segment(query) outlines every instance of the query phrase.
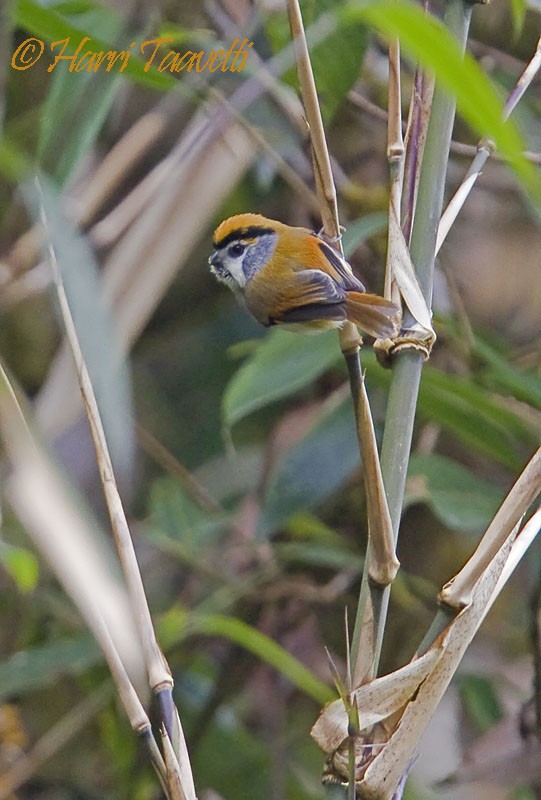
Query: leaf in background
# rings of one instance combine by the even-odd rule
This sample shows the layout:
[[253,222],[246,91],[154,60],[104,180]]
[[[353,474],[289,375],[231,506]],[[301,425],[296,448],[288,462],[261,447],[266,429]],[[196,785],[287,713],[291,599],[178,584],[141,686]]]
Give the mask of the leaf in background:
[[474,353],[487,365],[487,369],[483,372],[482,378],[490,387],[509,392],[517,399],[527,403],[541,411],[541,377],[537,371],[522,371],[515,368],[507,358],[487,343],[476,337],[473,347]]
[[269,404],[292,394],[307,385],[340,359],[340,351],[335,331],[331,331],[314,336],[293,333],[288,331],[273,329],[257,348],[254,356],[241,367],[228,386],[223,399],[223,417],[225,428],[230,428],[248,414]]
[[[110,109],[119,81],[118,69],[111,74],[103,70],[95,74],[87,72],[70,72],[68,62],[61,62],[48,77],[49,90],[41,110],[38,143],[38,152],[42,168],[51,174],[59,184],[63,184],[68,178],[96,137]],[[111,41],[120,30],[120,18],[110,9],[104,6],[68,7],[64,3],[60,9],[57,5],[46,13],[60,15],[69,24],[66,14],[74,15],[78,29],[86,31],[89,37],[108,37]],[[60,50],[59,46],[54,52],[47,55],[51,63]],[[88,49],[94,49],[93,39],[87,43]],[[63,133],[62,137],[57,136],[60,129]],[[70,53],[75,52],[75,44]]]
[[273,667],[286,677],[301,691],[313,698],[317,703],[324,704],[335,697],[334,691],[319,679],[306,667],[282,647],[267,636],[238,618],[221,615],[195,615],[189,619],[190,631],[215,636],[224,637],[248,650]]
[[399,37],[403,50],[427,69],[434,71],[440,84],[456,97],[458,110],[469,125],[481,136],[487,136],[494,140],[501,155],[507,159],[524,185],[538,202],[541,196],[541,183],[538,172],[522,155],[526,147],[514,120],[503,121],[503,103],[498,90],[469,53],[463,55],[456,41],[444,25],[431,14],[425,14],[421,8],[405,0],[398,2],[391,0],[373,0],[366,3],[350,2],[338,12],[343,20],[361,19],[371,24],[380,32],[390,37]]
[[34,689],[50,685],[58,680],[62,675],[71,674],[79,674],[102,659],[97,644],[90,635],[76,639],[60,641],[54,643],[27,649],[16,653],[0,663],[0,700]]
[[497,510],[505,494],[486,481],[479,478],[466,468],[444,456],[413,454],[409,464],[406,503],[422,502],[427,503],[437,517],[448,527],[456,530],[477,532],[484,529],[489,523]]
[[335,570],[347,569],[361,571],[364,560],[356,553],[351,550],[343,536],[328,526],[313,514],[306,512],[299,512],[290,519],[285,528],[288,541],[279,541],[274,544],[274,550],[282,561],[303,564],[310,567],[323,567]]
[[523,31],[524,24],[528,3],[524,0],[510,0],[511,11],[513,24],[513,32],[516,37]]
[[258,528],[258,536],[268,537],[287,521],[293,514],[314,508],[333,493],[349,476],[360,463],[351,401],[349,397],[338,405],[334,402],[326,408],[319,420],[309,433],[278,462],[269,478]]
[[19,590],[23,593],[28,593],[33,591],[36,586],[39,574],[39,564],[37,558],[31,551],[26,548],[18,547],[4,542],[0,542],[0,563],[6,571],[13,579]]
[[[368,41],[368,31],[363,22],[353,19],[339,29],[333,26],[323,40],[313,41],[310,28],[323,14],[336,8],[336,0],[313,0],[303,3],[302,11],[312,65],[324,122],[328,124],[332,119],[344,101],[347,94],[359,77]],[[291,43],[291,36],[287,14],[270,13],[264,25],[274,53],[279,53]],[[293,67],[282,78],[297,89],[298,83],[296,71]]]
[[[108,73],[104,75],[96,74],[80,73],[75,77],[65,69],[57,69],[51,77],[50,88],[42,108],[38,146],[39,165],[61,186],[67,182],[75,169],[94,142],[111,108],[119,83],[119,77]],[[65,132],[60,141],[58,136],[59,128]]]
[[371,237],[385,230],[388,220],[388,216],[386,212],[374,212],[363,216],[353,221],[348,223],[347,227],[343,234],[342,242],[346,258],[349,258],[361,244]]
[[[42,179],[43,201],[48,227],[48,231],[62,275],[68,301],[80,343],[96,395],[115,471],[125,478],[132,474],[134,445],[132,423],[131,386],[127,367],[116,344],[115,328],[110,309],[104,302],[100,278],[94,255],[87,242],[74,227],[64,214],[61,201],[51,184]],[[34,184],[27,184],[24,194],[29,209],[35,221],[40,222],[40,216]]]
[[538,436],[536,431],[511,410],[506,407],[504,399],[497,396],[476,384],[474,379],[447,374],[432,367],[423,371],[419,397],[419,409],[422,414],[429,417],[479,453],[488,455],[514,472],[522,468],[529,450],[533,449],[538,443]]
[[207,788],[206,797],[218,799],[223,798],[250,798],[250,800],[267,800],[270,795],[270,755],[267,743],[244,726],[239,720],[237,710],[225,704],[213,717],[196,748],[192,758],[196,785]]
[[364,562],[362,558],[344,546],[340,547],[328,544],[308,542],[278,542],[273,548],[281,562],[300,564],[308,567],[325,568],[332,570],[357,570],[360,574]]
[[[441,428],[450,433],[475,452],[488,456],[515,473],[522,468],[529,454],[538,445],[539,435],[535,427],[508,407],[505,398],[494,393],[479,384],[479,378],[475,376],[464,377],[445,373],[429,364],[423,370],[418,403],[419,416],[435,421]],[[368,388],[374,384],[388,389],[391,375],[388,370],[368,368],[366,376]],[[364,367],[374,364],[374,355],[368,352],[362,356]]]
[[6,179],[15,183],[22,181],[25,175],[29,173],[32,167],[32,164],[25,153],[12,141],[5,137],[0,138],[0,171]]
[[179,482],[166,475],[153,482],[150,492],[148,528],[150,535],[158,544],[171,545],[179,554],[196,555],[208,544],[215,539],[224,526],[224,518],[202,508]]
[[479,735],[486,733],[493,726],[503,718],[502,708],[492,683],[489,679],[483,676],[470,674],[458,674],[457,679],[460,695],[463,706],[470,719],[474,724]]
[[[310,48],[310,52],[318,94],[320,100],[323,120],[328,125],[344,101],[348,92],[358,80],[365,54],[368,41],[368,32],[366,26],[352,21],[352,23],[336,30],[323,41]],[[334,0],[328,0],[320,5],[331,10],[336,5]]]

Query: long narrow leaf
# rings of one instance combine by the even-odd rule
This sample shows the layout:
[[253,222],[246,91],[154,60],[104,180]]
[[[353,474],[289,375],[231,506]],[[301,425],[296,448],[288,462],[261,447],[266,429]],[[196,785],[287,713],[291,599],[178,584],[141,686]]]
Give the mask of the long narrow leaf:
[[205,634],[224,637],[242,646],[275,668],[290,680],[294,685],[319,703],[325,703],[334,697],[333,691],[324,683],[315,677],[313,673],[279,645],[267,636],[239,619],[222,615],[205,615],[190,618],[190,629]]

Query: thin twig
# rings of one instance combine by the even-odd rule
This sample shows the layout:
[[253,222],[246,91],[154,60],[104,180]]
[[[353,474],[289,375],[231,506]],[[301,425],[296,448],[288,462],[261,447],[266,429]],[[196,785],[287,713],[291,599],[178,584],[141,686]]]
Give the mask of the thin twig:
[[418,66],[415,73],[405,138],[406,151],[404,169],[404,189],[402,197],[402,228],[405,239],[409,246],[415,210],[420,173],[430,115],[434,86],[434,78],[427,73],[424,69]]
[[32,747],[29,752],[18,758],[5,769],[0,776],[0,800],[8,800],[13,797],[13,793],[29,779],[36,771],[59,751],[85,727],[96,714],[102,710],[105,704],[110,698],[112,691],[112,684],[109,680],[69,710],[63,717],[52,725],[47,731]]
[[[436,247],[436,254],[440,249],[478,178],[487,160],[494,153],[494,143],[486,139],[479,141],[476,155],[461,184],[449,203],[439,223]],[[541,68],[541,38],[540,38],[534,55],[524,70],[508,97],[504,106],[503,119],[507,120]]]
[[177,460],[165,446],[140,424],[136,424],[136,434],[139,443],[146,453],[157,463],[177,479],[182,486],[186,488],[202,509],[214,514],[224,513],[224,509],[217,501],[186,467]]
[[269,143],[256,127],[250,124],[241,113],[237,112],[222,93],[215,89],[209,89],[209,95],[228,107],[235,120],[245,129],[261,150],[271,158],[275,165],[278,172],[313,213],[317,213],[319,209],[319,204],[313,191],[306,183],[298,173]]
[[[383,123],[387,124],[388,118],[388,112],[367,98],[360,94],[358,90],[353,89],[348,92],[347,98],[350,102],[357,107]],[[458,156],[473,157],[476,155],[478,147],[474,144],[469,144],[452,139],[450,146],[450,152]],[[529,151],[524,151],[523,155],[525,159],[535,164],[541,164],[541,153]],[[494,156],[495,160],[501,161],[502,157],[495,153]],[[405,120],[403,123],[403,132],[406,131],[407,124]]]
[[316,190],[318,196],[324,231],[329,238],[337,240],[337,244],[341,250],[340,231],[336,192],[317,92],[299,4],[297,0],[288,0],[288,12],[296,59],[298,74],[306,117],[309,129],[315,168]]

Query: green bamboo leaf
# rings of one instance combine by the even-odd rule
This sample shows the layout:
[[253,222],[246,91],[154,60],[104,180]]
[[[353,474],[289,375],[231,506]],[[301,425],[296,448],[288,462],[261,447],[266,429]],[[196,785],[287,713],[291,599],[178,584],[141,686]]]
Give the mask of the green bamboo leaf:
[[258,527],[258,536],[267,537],[277,530],[294,514],[312,509],[337,490],[359,464],[358,446],[350,397],[338,405],[330,405],[325,409],[317,423],[307,435],[278,462],[269,479]]
[[0,563],[6,571],[13,579],[19,590],[23,593],[28,593],[33,591],[36,586],[39,574],[39,563],[34,553],[26,548],[18,547],[4,542],[0,542]]
[[510,392],[517,399],[527,403],[541,411],[541,377],[537,371],[522,371],[515,368],[507,358],[490,345],[477,337],[473,346],[473,352],[486,364],[486,369],[482,374],[483,381],[491,387]]
[[361,244],[371,237],[383,231],[387,227],[388,216],[386,212],[374,212],[363,216],[353,221],[348,223],[343,236],[342,242],[346,258],[349,258]]
[[151,487],[150,492],[147,532],[156,544],[171,552],[178,552],[179,556],[194,557],[201,556],[203,549],[215,540],[224,527],[225,515],[203,509],[177,480],[168,476],[155,480]]
[[339,16],[347,21],[353,18],[365,20],[386,36],[400,38],[402,48],[412,59],[417,60],[427,69],[434,71],[440,84],[455,96],[459,112],[478,134],[493,139],[500,153],[507,159],[526,188],[538,199],[541,194],[541,183],[538,172],[523,156],[525,145],[514,120],[503,121],[503,103],[499,92],[469,53],[463,55],[457,43],[444,25],[431,14],[425,14],[421,8],[406,0],[373,0],[366,2],[351,0]]
[[[207,796],[219,798],[250,798],[250,800],[267,800],[271,792],[270,784],[272,772],[268,742],[262,737],[255,735],[253,729],[248,729],[239,718],[240,714],[234,704],[220,703],[220,709],[204,725],[205,730],[196,748],[190,751],[190,758],[195,776],[204,776],[204,780]],[[183,695],[182,699],[183,717],[183,724],[186,699]],[[305,796],[304,800],[312,800]]]
[[249,414],[279,399],[289,396],[310,383],[340,359],[340,351],[336,334],[333,330],[316,336],[294,333],[274,328],[257,348],[255,355],[240,368],[228,386],[223,399],[223,418],[225,426],[229,428]]
[[526,0],[510,0],[511,11],[513,23],[513,29],[515,36],[518,36],[523,30],[526,13],[528,4],[527,4]]
[[486,481],[479,478],[468,469],[444,456],[415,454],[411,457],[409,465],[406,503],[425,502],[442,522],[450,528],[457,530],[478,532],[487,527],[503,499],[503,492]]
[[[65,62],[51,73],[48,81],[49,90],[41,110],[38,143],[38,156],[41,167],[61,185],[65,183],[95,140],[109,112],[121,79],[118,69],[108,72],[104,69],[94,73],[85,71],[78,73],[69,71],[69,64]],[[96,4],[63,2],[50,5],[49,12],[57,14],[69,24],[74,16],[77,29],[84,28],[91,40],[87,45],[93,50],[95,38],[112,41],[122,32],[122,18],[110,8]],[[63,132],[63,137],[58,136],[59,129]],[[75,42],[70,53],[75,52]]]
[[500,702],[491,680],[484,676],[469,674],[462,674],[457,676],[457,682],[462,703],[467,714],[476,727],[478,735],[482,735],[503,718],[503,710]]
[[295,686],[320,704],[324,704],[335,697],[334,692],[308,669],[282,647],[264,634],[237,618],[220,615],[195,615],[189,622],[191,630],[213,636],[223,637],[243,647],[276,669],[291,681]]
[[274,550],[282,562],[301,564],[311,567],[324,567],[332,570],[355,569],[360,573],[362,569],[363,559],[359,554],[351,550],[346,539],[340,534],[328,526],[320,519],[312,513],[303,511],[297,513],[286,522],[285,531],[288,541],[277,541],[274,545]]
[[475,384],[472,379],[444,373],[431,367],[424,371],[419,394],[419,409],[421,414],[435,420],[443,427],[478,452],[490,456],[514,472],[522,468],[528,452],[538,444],[538,433],[512,411],[506,407],[504,399]]
[[[465,377],[447,374],[429,364],[423,371],[418,402],[419,415],[424,418],[434,420],[438,425],[474,451],[490,457],[513,472],[517,472],[523,467],[529,453],[538,445],[539,435],[534,425],[527,422],[509,407],[505,398],[479,384],[479,377]],[[388,388],[390,381],[390,371],[378,369],[367,369],[367,388],[374,384]],[[374,361],[373,355],[367,353],[363,359],[365,367]]]
[[[321,105],[323,119],[325,123],[329,124],[344,101],[348,92],[357,81],[361,70],[369,38],[367,29],[365,25],[353,20],[351,24],[333,32],[321,42],[310,48],[315,80]],[[332,9],[335,5],[335,0],[327,0],[323,2],[319,1],[318,7]],[[335,57],[338,51],[341,58]]]
[[89,667],[100,661],[102,657],[95,641],[89,636],[83,636],[76,639],[61,641],[20,651],[0,663],[0,701],[14,695],[53,684],[62,676],[68,674],[79,674]]
[[307,542],[287,542],[276,544],[274,548],[281,562],[300,564],[310,567],[323,568],[339,571],[345,569],[349,570],[356,569],[360,574],[363,564],[363,559],[345,547],[340,548],[326,544]]
[[[64,69],[55,71],[51,78],[51,85],[42,109],[38,147],[39,162],[44,171],[51,175],[59,185],[63,185],[68,181],[81,159],[94,143],[112,105],[119,84],[119,75],[82,73],[75,76]],[[66,135],[59,141],[58,130],[66,131]]]

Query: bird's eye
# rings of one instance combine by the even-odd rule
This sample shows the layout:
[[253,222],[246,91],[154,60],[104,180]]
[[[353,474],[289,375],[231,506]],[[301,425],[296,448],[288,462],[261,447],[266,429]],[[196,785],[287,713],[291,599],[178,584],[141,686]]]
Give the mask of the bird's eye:
[[237,258],[243,254],[245,250],[245,245],[238,242],[231,245],[228,249],[228,254],[233,257]]

